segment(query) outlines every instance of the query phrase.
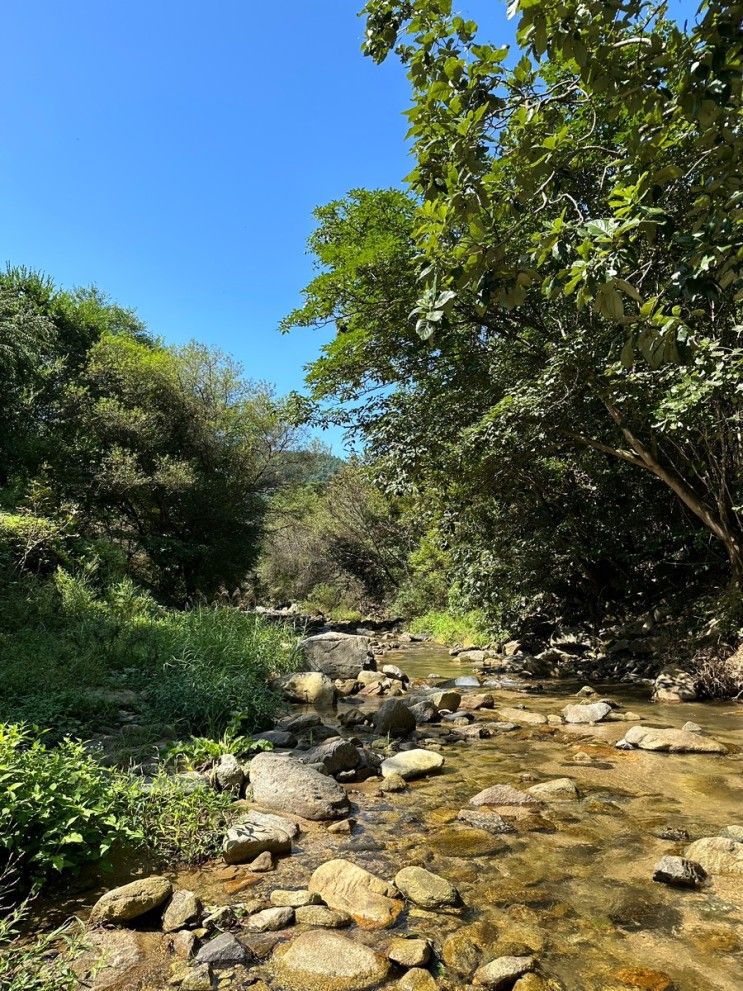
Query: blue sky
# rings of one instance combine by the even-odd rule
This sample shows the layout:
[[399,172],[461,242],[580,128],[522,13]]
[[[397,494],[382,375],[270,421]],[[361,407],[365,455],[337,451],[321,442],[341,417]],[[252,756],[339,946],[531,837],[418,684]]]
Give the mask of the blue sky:
[[[270,380],[283,392],[302,386],[303,366],[314,357],[327,334],[301,330],[283,338],[276,330],[279,319],[296,304],[312,273],[304,242],[312,228],[312,209],[356,186],[376,187],[399,184],[410,167],[404,142],[407,83],[394,59],[379,68],[359,54],[364,22],[355,14],[362,0],[290,0],[277,4],[222,0],[211,4],[181,0],[4,0],[0,46],[0,196],[0,260],[42,269],[63,286],[97,284],[119,302],[135,308],[151,329],[171,343],[196,338],[236,355],[251,377]],[[513,28],[498,0],[464,0],[459,10],[485,24],[490,40],[511,41]]]

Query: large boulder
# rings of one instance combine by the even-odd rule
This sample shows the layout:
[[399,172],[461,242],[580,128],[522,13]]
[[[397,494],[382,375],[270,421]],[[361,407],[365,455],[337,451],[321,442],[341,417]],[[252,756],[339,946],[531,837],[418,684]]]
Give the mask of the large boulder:
[[321,764],[331,776],[343,771],[353,770],[360,764],[361,756],[358,750],[349,740],[339,737],[335,737],[322,743],[303,754],[301,758],[302,763],[313,765]]
[[395,887],[360,867],[344,859],[336,859],[327,862],[316,869],[311,878],[308,886],[310,891],[318,894],[327,905],[336,910],[350,914],[358,924],[366,928],[386,928],[393,924],[404,907]]
[[106,923],[123,923],[131,921],[162,906],[172,895],[172,883],[162,876],[151,876],[136,880],[123,886],[110,890],[97,901],[92,910],[89,919],[91,925]]
[[228,831],[223,842],[223,857],[228,864],[246,863],[265,852],[278,855],[291,853],[292,839],[299,833],[296,824],[280,816],[259,812],[252,809],[233,826]]
[[561,712],[566,723],[573,724],[593,724],[604,720],[612,711],[611,707],[607,702],[601,701],[597,702],[582,704],[569,704]]
[[416,719],[409,707],[399,700],[393,698],[383,703],[373,715],[373,724],[376,731],[380,736],[402,737],[407,735],[416,728]]
[[319,707],[332,707],[335,699],[335,688],[329,676],[317,671],[299,672],[288,676],[282,680],[281,685],[284,696],[289,701],[302,704],[309,704]]
[[393,774],[397,774],[405,780],[410,780],[430,774],[443,766],[444,762],[443,756],[437,752],[424,749],[414,749],[399,752],[381,763],[381,773],[384,778],[388,778]]
[[368,637],[335,632],[329,632],[309,637],[300,643],[300,648],[308,670],[322,673],[333,679],[355,679],[361,670],[375,666]]
[[265,753],[254,757],[250,765],[250,778],[254,801],[259,805],[312,820],[322,821],[346,817],[350,808],[348,797],[342,787],[332,779],[288,756]]
[[656,752],[726,754],[728,749],[721,743],[698,733],[677,729],[660,729],[636,725],[628,730],[621,743],[642,749]]
[[698,696],[695,677],[677,666],[670,666],[663,669],[654,681],[652,699],[657,702],[670,703],[690,702],[696,700]]
[[685,852],[685,857],[697,863],[709,874],[719,874],[743,877],[743,843],[734,839],[720,836],[699,839],[688,846]]
[[451,906],[459,904],[459,894],[454,885],[446,879],[419,866],[409,866],[400,870],[395,877],[395,885],[407,899],[424,908],[435,908],[443,906]]
[[314,988],[320,991],[361,991],[378,986],[388,976],[389,962],[385,956],[362,944],[356,942],[331,930],[313,930],[301,934],[294,939],[277,947],[273,956],[272,965],[278,986],[289,991],[307,991]]

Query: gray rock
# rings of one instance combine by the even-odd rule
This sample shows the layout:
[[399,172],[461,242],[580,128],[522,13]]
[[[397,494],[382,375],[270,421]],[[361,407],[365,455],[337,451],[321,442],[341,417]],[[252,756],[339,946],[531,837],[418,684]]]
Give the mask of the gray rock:
[[351,915],[345,912],[334,910],[322,905],[311,904],[299,907],[295,910],[295,914],[297,923],[319,928],[333,929],[344,928],[350,925],[353,921]]
[[461,694],[453,690],[442,690],[433,693],[429,700],[440,710],[456,711],[459,707],[461,700]]
[[697,699],[696,679],[679,667],[671,666],[664,669],[654,682],[652,697],[654,701],[668,703],[690,702]]
[[478,968],[474,976],[475,985],[481,985],[494,991],[510,988],[519,977],[534,970],[535,960],[533,956],[504,956],[496,959]]
[[201,913],[201,902],[194,892],[183,889],[175,891],[164,912],[162,925],[163,931],[167,933],[176,931],[198,923]]
[[296,824],[282,817],[251,810],[237,823],[229,829],[223,842],[223,857],[228,864],[247,863],[263,853],[282,855],[291,853],[292,839],[299,833]]
[[313,765],[322,764],[330,776],[342,771],[353,770],[359,765],[361,758],[358,750],[349,740],[339,737],[335,737],[324,742],[313,748],[301,757],[301,762]]
[[208,963],[218,967],[220,966],[227,967],[247,963],[250,958],[249,952],[236,938],[232,933],[224,932],[202,946],[195,957],[196,964]]
[[513,707],[500,707],[498,710],[498,715],[501,720],[519,725],[542,725],[547,723],[547,717],[543,714],[524,709]]
[[180,977],[180,986],[183,991],[210,991],[213,987],[213,977],[210,964],[206,963],[201,963],[193,966],[185,970]]
[[687,858],[700,864],[707,873],[714,875],[719,874],[743,877],[743,843],[734,839],[720,836],[699,839],[686,848],[685,854]]
[[743,826],[739,825],[728,825],[720,830],[719,836],[732,839],[743,843]]
[[510,806],[539,805],[538,801],[531,795],[519,790],[508,784],[498,784],[485,789],[478,793],[469,800],[470,806],[493,806],[497,807]]
[[233,754],[222,754],[212,770],[212,778],[219,790],[231,792],[236,795],[240,794],[245,777],[243,768],[237,759]]
[[309,905],[316,905],[322,903],[319,895],[306,889],[289,890],[287,889],[275,889],[269,896],[272,904],[278,907],[289,907],[294,909]]
[[284,991],[307,991],[312,988],[323,989],[330,991],[361,991],[378,986],[386,979],[389,969],[389,962],[386,957],[358,942],[353,941],[331,930],[313,930],[301,934],[291,941],[278,946],[274,953],[272,964],[276,982]]
[[254,735],[254,740],[264,740],[272,744],[274,747],[282,749],[292,749],[296,747],[298,743],[298,739],[292,732],[277,729],[270,730]]
[[409,706],[410,712],[413,714],[416,724],[424,724],[434,722],[438,719],[438,708],[429,700],[423,700]]
[[268,872],[274,870],[274,864],[273,855],[268,851],[264,851],[255,858],[255,860],[251,861],[248,866],[251,871],[259,873]]
[[297,736],[303,735],[322,725],[322,719],[320,715],[314,712],[306,712],[288,716],[283,718],[277,722],[277,728],[283,731],[289,732]]
[[403,967],[408,968],[425,967],[431,957],[431,946],[428,939],[395,937],[388,946],[386,952],[389,959]]
[[335,700],[335,690],[332,680],[326,675],[318,671],[295,673],[284,678],[281,683],[283,694],[289,701],[304,704],[309,704],[324,708],[332,707]]
[[270,932],[282,930],[294,924],[294,909],[290,907],[272,907],[256,913],[250,916],[246,924],[248,929],[255,932]]
[[578,799],[579,796],[578,791],[572,779],[565,777],[537,784],[528,788],[528,793],[539,800],[546,801],[565,801]]
[[373,656],[370,649],[370,642],[368,637],[335,632],[329,632],[310,637],[300,643],[300,649],[307,664],[308,670],[320,672],[333,679],[355,678],[362,669],[373,667]]
[[387,778],[394,774],[398,775],[406,781],[425,776],[437,770],[443,766],[444,760],[443,756],[437,752],[423,749],[414,749],[399,752],[381,763],[381,772],[383,777]]
[[407,735],[415,729],[416,723],[415,717],[409,708],[401,701],[397,699],[389,699],[380,706],[373,716],[373,722],[376,732],[381,736],[402,737]]
[[457,905],[459,901],[459,893],[453,884],[444,878],[425,869],[417,866],[408,866],[399,871],[395,877],[395,885],[407,899],[424,908],[432,908]]
[[169,899],[172,893],[172,883],[162,876],[152,876],[139,879],[111,890],[102,896],[93,907],[89,919],[91,926],[109,922],[116,923],[128,922],[160,907]]
[[291,757],[272,754],[259,754],[250,763],[250,779],[255,802],[262,806],[317,821],[344,818],[348,813],[350,804],[344,789],[332,779],[321,774]]
[[465,808],[459,811],[457,819],[475,828],[497,835],[514,831],[514,827],[505,820],[500,814],[489,808],[485,807],[478,809],[471,809]]
[[692,721],[687,721],[682,727],[682,731],[687,732],[692,732],[699,733],[703,732],[702,727],[698,724]]
[[591,724],[599,722],[605,719],[611,711],[611,706],[605,702],[596,702],[585,704],[569,704],[562,710],[562,714],[565,721],[570,724]]
[[682,857],[668,855],[661,858],[654,868],[653,880],[673,886],[698,888],[707,878],[707,873],[700,864]]
[[396,679],[402,682],[408,682],[410,677],[396,665],[387,664],[382,667],[383,674],[390,678]]
[[630,728],[625,735],[624,741],[640,749],[659,752],[682,753],[686,752],[691,753],[727,754],[727,747],[712,738],[703,736],[695,732],[689,732],[678,729],[660,729],[636,725]]

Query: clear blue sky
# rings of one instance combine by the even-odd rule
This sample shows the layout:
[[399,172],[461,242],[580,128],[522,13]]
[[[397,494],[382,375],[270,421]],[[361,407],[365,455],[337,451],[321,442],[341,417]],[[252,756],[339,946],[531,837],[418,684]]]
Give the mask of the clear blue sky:
[[[363,23],[355,14],[362,0],[289,0],[275,4],[222,0],[209,4],[187,0],[4,0],[0,38],[0,196],[0,260],[42,269],[63,286],[96,284],[123,305],[133,306],[153,331],[172,343],[197,338],[237,356],[251,377],[269,379],[283,392],[302,386],[303,366],[314,357],[326,336],[305,330],[283,337],[276,330],[279,319],[299,301],[300,290],[312,275],[304,244],[312,226],[312,209],[356,186],[376,187],[399,184],[409,168],[404,139],[408,86],[395,60],[378,68],[360,54]],[[490,40],[512,41],[513,29],[499,0],[463,0],[459,9],[485,24]]]

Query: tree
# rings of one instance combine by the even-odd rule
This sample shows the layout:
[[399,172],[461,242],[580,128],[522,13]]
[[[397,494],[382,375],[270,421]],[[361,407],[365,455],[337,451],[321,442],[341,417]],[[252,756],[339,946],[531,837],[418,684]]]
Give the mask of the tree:
[[503,439],[518,422],[519,446],[587,449],[639,470],[663,484],[723,545],[738,581],[743,577],[741,402],[743,355],[740,315],[743,244],[739,176],[743,147],[740,125],[743,45],[740,2],[708,2],[688,31],[667,19],[665,4],[563,0],[514,0],[508,11],[519,18],[520,59],[513,65],[507,49],[482,42],[475,23],[453,15],[449,0],[367,3],[367,53],[380,62],[394,48],[408,68],[413,97],[410,119],[416,164],[410,184],[421,201],[414,238],[421,257],[416,330],[435,352],[451,349],[451,341],[499,360],[508,341],[513,378],[480,425],[481,440]]

